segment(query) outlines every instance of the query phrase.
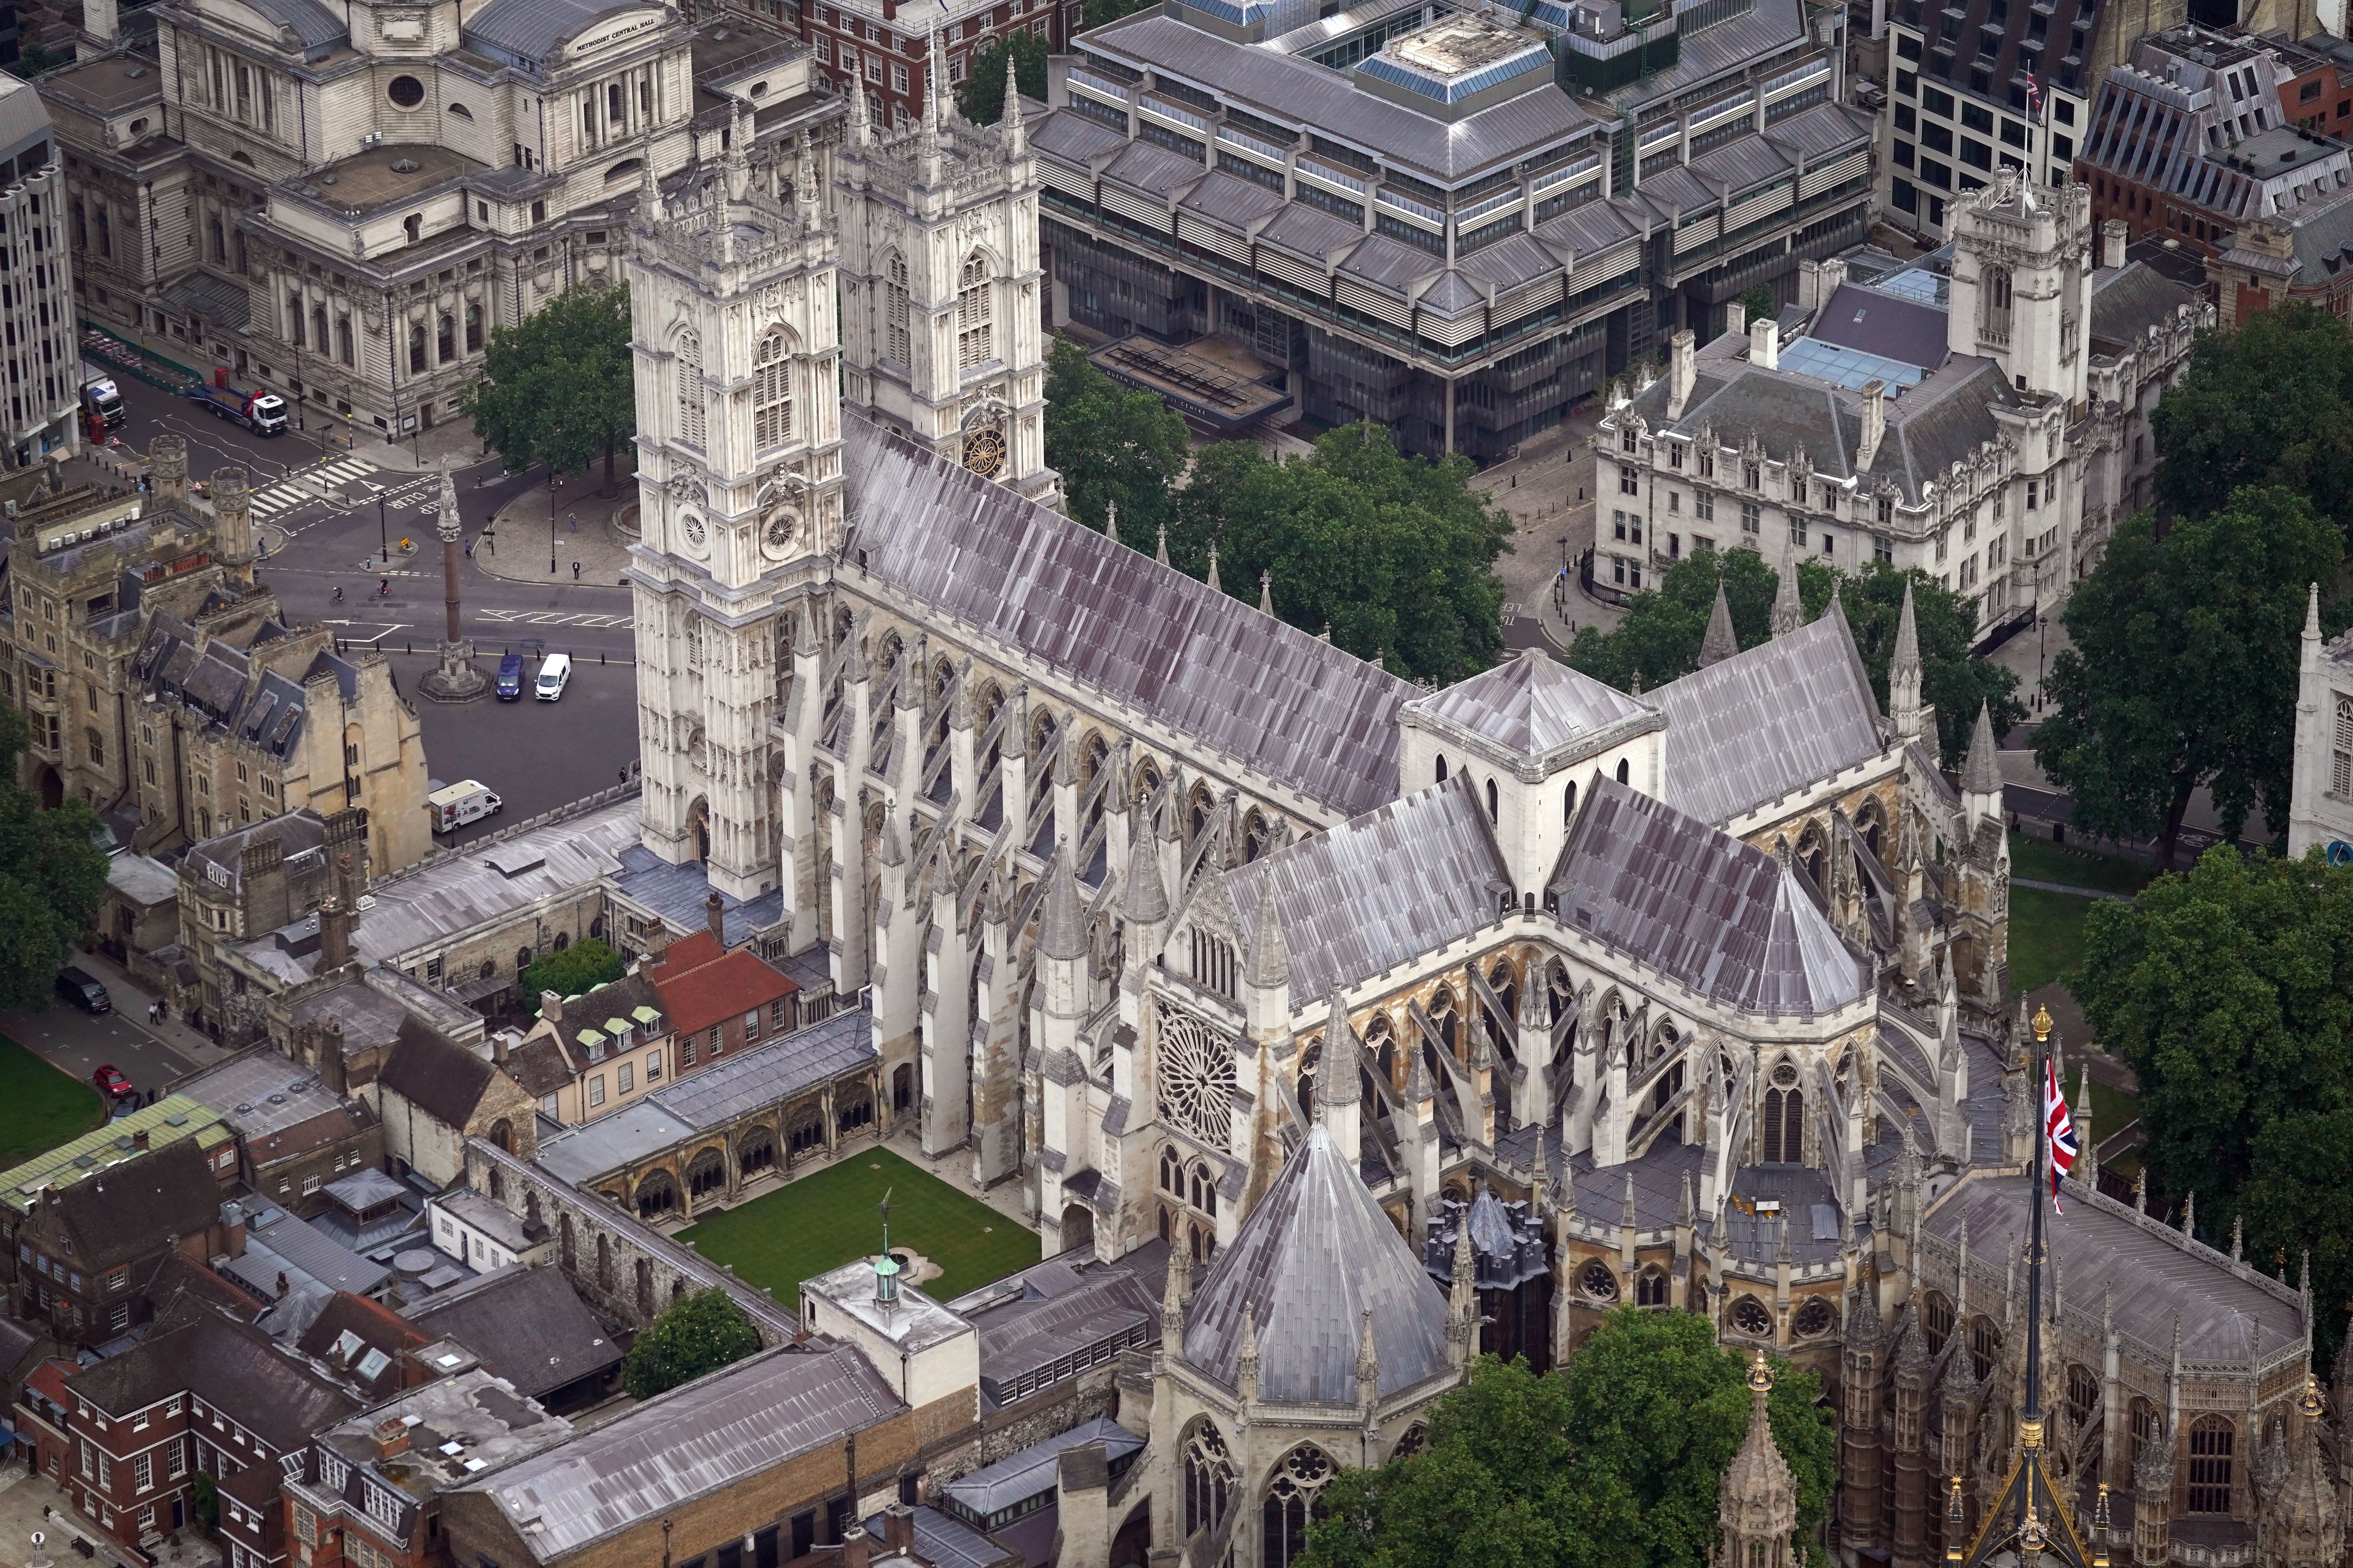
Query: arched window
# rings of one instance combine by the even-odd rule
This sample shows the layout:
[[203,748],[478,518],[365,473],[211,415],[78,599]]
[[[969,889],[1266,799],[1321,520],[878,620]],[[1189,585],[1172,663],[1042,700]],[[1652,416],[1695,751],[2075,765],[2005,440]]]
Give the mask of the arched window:
[[469,300],[465,307],[465,351],[470,353],[480,352],[482,346],[482,331],[483,315],[480,301]]
[[1665,1273],[1654,1267],[1644,1270],[1636,1279],[1636,1305],[1645,1308],[1663,1308],[1669,1304],[1670,1296],[1669,1280]]
[[289,298],[288,315],[291,345],[297,348],[308,346],[306,340],[306,314],[301,296],[296,293]]
[[1197,1163],[1192,1169],[1190,1177],[1191,1201],[1195,1207],[1214,1217],[1216,1214],[1218,1199],[1215,1175],[1207,1163]]
[[2188,1511],[2198,1514],[2226,1514],[2231,1512],[2233,1474],[2234,1427],[2228,1418],[2209,1414],[2192,1424],[2189,1435],[2190,1459]]
[[908,267],[903,257],[894,252],[888,260],[884,288],[884,356],[905,366],[912,362],[909,320]]
[[961,270],[957,302],[958,363],[961,369],[973,368],[997,358],[993,328],[993,284],[985,255],[976,250],[965,261]]
[[705,409],[699,338],[693,332],[684,332],[677,340],[675,364],[677,416],[680,440],[700,449],[706,441]]
[[331,342],[327,312],[323,306],[312,307],[312,342],[318,351],[322,353],[327,352]]
[[1572,781],[1566,784],[1564,794],[1564,826],[1573,824],[1576,812],[1577,795],[1577,786]]
[[1617,766],[1616,774],[1617,781],[1621,784],[1630,784],[1630,759],[1620,759]]
[[793,437],[793,408],[790,385],[791,368],[782,331],[773,331],[761,341],[755,359],[754,404],[756,448],[763,450],[786,444]]
[[1978,1315],[1970,1320],[1968,1347],[1974,1376],[1981,1383],[1991,1374],[1994,1358],[2000,1351],[2001,1338],[1999,1327],[1988,1316]]
[[2079,1427],[2084,1425],[2102,1401],[2102,1384],[2100,1376],[2083,1364],[2071,1363],[2066,1367],[2066,1406],[2072,1424]]
[[1615,1301],[1620,1294],[1616,1273],[1605,1263],[1598,1259],[1586,1263],[1578,1277],[1579,1287],[1588,1297],[1597,1301]]
[[1803,1093],[1797,1086],[1797,1072],[1789,1063],[1784,1061],[1774,1069],[1771,1087],[1766,1093],[1760,1128],[1762,1150],[1761,1160],[1763,1163],[1794,1163],[1802,1162],[1803,1118]]
[[445,312],[438,316],[437,326],[437,363],[448,363],[457,356],[456,321],[452,315]]
[[1981,336],[1998,342],[2007,342],[2010,337],[2012,319],[2011,277],[2007,268],[1989,267],[1981,275],[1979,296],[1979,324]]
[[1435,780],[1439,783],[1445,783],[1449,776],[1447,761],[1441,753],[1435,758]]
[[1159,1163],[1159,1184],[1161,1190],[1181,1197],[1184,1190],[1184,1174],[1180,1156],[1174,1146],[1163,1149]]
[[2131,1436],[2131,1462],[2137,1467],[2148,1444],[2163,1438],[2162,1415],[2154,1403],[2145,1398],[2134,1398],[2129,1408],[2129,1421]]
[[422,321],[411,321],[409,329],[408,353],[410,372],[414,374],[423,374],[427,369],[427,342],[425,330]]
[[1931,1355],[1940,1352],[1953,1328],[1955,1313],[1952,1300],[1940,1292],[1929,1292],[1925,1300],[1925,1331]]
[[2335,742],[2332,758],[2331,790],[2340,797],[2353,797],[2353,700],[2338,697],[2336,707]]
[[1499,796],[1497,784],[1492,777],[1485,783],[1486,807],[1492,825],[1499,819]]
[[1799,1305],[1793,1316],[1791,1327],[1794,1333],[1800,1338],[1817,1338],[1831,1331],[1836,1325],[1836,1315],[1827,1301],[1819,1297],[1812,1297]]
[[336,353],[338,360],[348,368],[355,365],[355,358],[351,320],[348,314],[341,314],[336,319]]
[[1224,1514],[1235,1473],[1226,1447],[1216,1426],[1204,1420],[1187,1439],[1184,1448],[1184,1519],[1187,1536],[1215,1524]]
[[1305,1552],[1307,1521],[1324,1516],[1323,1491],[1335,1471],[1331,1459],[1314,1445],[1303,1444],[1290,1451],[1276,1466],[1262,1510],[1262,1552],[1261,1560],[1265,1568],[1285,1568]]

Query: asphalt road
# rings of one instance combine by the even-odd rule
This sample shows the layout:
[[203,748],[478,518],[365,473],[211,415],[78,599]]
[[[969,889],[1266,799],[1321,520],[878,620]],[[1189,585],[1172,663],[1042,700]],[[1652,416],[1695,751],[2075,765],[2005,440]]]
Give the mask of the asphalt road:
[[[544,703],[529,695],[511,704],[490,699],[455,708],[417,700],[430,773],[442,784],[477,779],[502,797],[503,811],[433,840],[443,847],[459,846],[621,783],[623,770],[634,766],[638,754],[635,668],[627,665],[580,664],[575,657],[575,673],[561,700]],[[412,690],[433,660],[423,654],[392,657],[404,690]],[[538,658],[526,658],[526,680],[537,672]],[[495,671],[495,658],[480,659],[488,673]]]
[[[91,1017],[60,1000],[38,1014],[0,1010],[0,1031],[72,1076],[86,1081],[100,1063],[118,1067],[141,1090],[154,1089],[193,1070],[196,1067],[121,1012]],[[143,1015],[144,1000],[114,983],[111,976],[100,976],[126,1013]]]

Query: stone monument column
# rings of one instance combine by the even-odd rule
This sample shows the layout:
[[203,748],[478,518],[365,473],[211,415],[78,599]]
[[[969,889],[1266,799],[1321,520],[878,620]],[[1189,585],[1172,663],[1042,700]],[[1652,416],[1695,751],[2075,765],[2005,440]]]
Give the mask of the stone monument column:
[[472,650],[461,633],[459,575],[460,521],[454,481],[445,465],[440,477],[438,531],[442,542],[445,585],[445,637],[439,644],[437,668],[419,681],[419,692],[430,700],[445,703],[463,703],[480,699],[489,689],[489,679],[472,664]]

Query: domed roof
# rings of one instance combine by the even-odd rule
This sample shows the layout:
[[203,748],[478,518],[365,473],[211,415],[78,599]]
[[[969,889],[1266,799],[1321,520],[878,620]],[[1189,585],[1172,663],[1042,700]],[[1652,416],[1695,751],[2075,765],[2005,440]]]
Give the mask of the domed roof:
[[1229,1386],[1236,1386],[1246,1311],[1253,1327],[1261,1358],[1260,1397],[1268,1402],[1355,1405],[1357,1395],[1356,1366],[1365,1315],[1370,1313],[1380,1395],[1385,1397],[1447,1370],[1447,1301],[1350,1164],[1332,1145],[1325,1127],[1317,1125],[1215,1261],[1189,1306],[1183,1349],[1187,1361]]

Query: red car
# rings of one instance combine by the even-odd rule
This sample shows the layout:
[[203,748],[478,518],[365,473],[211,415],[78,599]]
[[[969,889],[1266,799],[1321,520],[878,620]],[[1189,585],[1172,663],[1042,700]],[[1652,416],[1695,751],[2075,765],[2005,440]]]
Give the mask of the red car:
[[94,1085],[111,1100],[118,1100],[138,1093],[127,1077],[117,1068],[110,1064],[98,1067],[91,1076]]

